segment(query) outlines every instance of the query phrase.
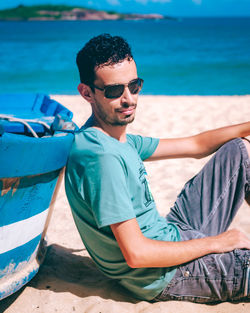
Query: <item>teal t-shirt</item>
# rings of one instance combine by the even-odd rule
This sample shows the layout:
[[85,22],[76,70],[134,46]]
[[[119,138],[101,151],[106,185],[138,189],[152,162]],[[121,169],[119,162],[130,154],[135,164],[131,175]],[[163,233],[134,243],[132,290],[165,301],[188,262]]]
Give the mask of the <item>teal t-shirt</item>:
[[135,269],[128,266],[125,260],[109,225],[131,219],[136,218],[142,232],[147,237],[154,240],[171,241],[179,241],[180,237],[176,226],[166,222],[165,218],[161,217],[158,212],[147,181],[146,172],[143,161],[151,156],[157,147],[159,139],[128,134],[126,142],[122,143],[115,139],[94,128],[90,127],[82,129],[75,134],[75,138],[66,169],[65,178],[66,193],[70,204],[75,222],[84,244],[90,255],[101,271],[109,277],[118,280],[120,284],[132,292],[135,297],[146,300],[151,300],[160,293],[172,278],[175,272],[172,268],[141,268]]

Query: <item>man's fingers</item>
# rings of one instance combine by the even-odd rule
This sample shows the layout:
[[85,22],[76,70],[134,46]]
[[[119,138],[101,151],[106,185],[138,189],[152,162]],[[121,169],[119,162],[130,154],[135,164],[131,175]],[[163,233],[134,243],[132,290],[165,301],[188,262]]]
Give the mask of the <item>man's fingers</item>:
[[250,249],[250,239],[242,232],[237,229],[231,229],[217,236],[216,235],[219,244],[218,247],[218,253],[231,251],[235,249]]

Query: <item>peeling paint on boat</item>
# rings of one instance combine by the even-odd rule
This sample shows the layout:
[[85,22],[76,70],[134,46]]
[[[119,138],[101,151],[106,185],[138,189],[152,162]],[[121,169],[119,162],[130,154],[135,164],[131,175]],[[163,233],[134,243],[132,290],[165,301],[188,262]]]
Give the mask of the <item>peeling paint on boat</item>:
[[20,178],[2,178],[0,180],[2,183],[2,187],[1,196],[5,195],[7,193],[12,189],[12,197],[16,191],[18,186],[20,182]]

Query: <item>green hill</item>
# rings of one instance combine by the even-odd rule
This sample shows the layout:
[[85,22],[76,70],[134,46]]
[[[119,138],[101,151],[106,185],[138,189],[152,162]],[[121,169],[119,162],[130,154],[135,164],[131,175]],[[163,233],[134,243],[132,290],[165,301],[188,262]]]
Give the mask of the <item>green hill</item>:
[[18,21],[35,20],[106,20],[129,19],[161,19],[165,18],[161,15],[155,14],[121,14],[114,12],[96,10],[88,8],[82,7],[76,7],[65,5],[41,5],[29,6],[19,5],[18,7],[11,9],[0,10],[0,20],[14,20]]
[[[64,12],[69,12],[76,8],[72,6],[62,5],[41,5],[29,6],[19,5],[18,7],[11,9],[0,10],[0,19],[3,20],[27,20],[36,18],[61,19]],[[81,9],[91,11],[96,11],[94,10],[88,9],[83,7],[79,8]]]

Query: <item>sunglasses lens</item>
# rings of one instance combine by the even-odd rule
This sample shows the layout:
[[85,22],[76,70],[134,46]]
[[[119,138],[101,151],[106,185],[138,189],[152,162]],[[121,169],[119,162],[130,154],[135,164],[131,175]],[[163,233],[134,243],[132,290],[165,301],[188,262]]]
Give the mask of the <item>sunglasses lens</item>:
[[132,94],[136,94],[141,90],[143,81],[141,80],[143,79],[137,79],[129,83],[128,87],[131,93]]
[[113,85],[115,86],[110,86],[105,89],[105,97],[108,98],[118,98],[123,94],[124,90],[124,85]]
[[[105,88],[105,97],[111,99],[119,98],[123,93],[125,88],[125,85],[121,85],[123,84],[119,85],[115,85],[107,86]],[[143,80],[139,78],[132,81],[128,84],[128,88],[129,88],[131,94],[137,94],[141,89],[143,84]]]

